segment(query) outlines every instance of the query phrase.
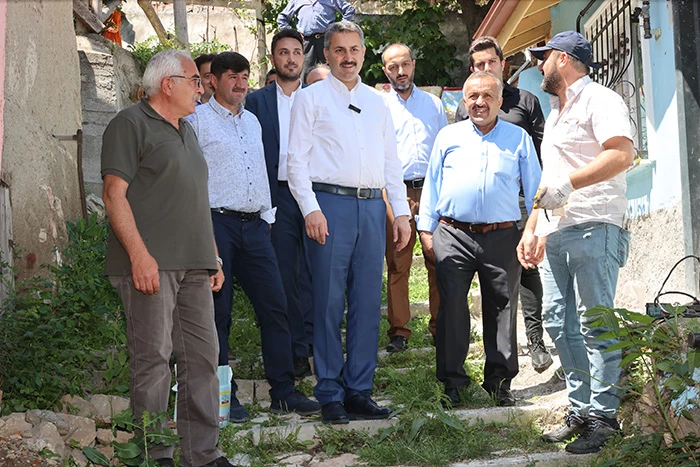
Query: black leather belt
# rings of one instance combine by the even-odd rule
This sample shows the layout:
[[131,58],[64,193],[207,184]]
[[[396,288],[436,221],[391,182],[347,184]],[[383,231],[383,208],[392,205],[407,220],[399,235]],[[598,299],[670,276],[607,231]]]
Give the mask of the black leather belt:
[[304,37],[310,37],[315,39],[319,39],[324,37],[326,35],[323,33],[316,33]]
[[281,187],[287,187],[288,189],[288,181],[282,180],[278,180],[278,186]]
[[479,224],[462,222],[448,217],[441,216],[438,221],[444,224],[451,225],[462,230],[474,233],[484,234],[495,230],[499,230],[511,228],[516,224],[512,221],[497,223]]
[[214,212],[230,216],[235,218],[242,222],[254,221],[260,219],[260,211],[256,212],[244,212],[231,210],[224,208],[212,208],[211,211]]
[[418,189],[422,188],[424,184],[424,178],[419,178],[421,179],[408,180],[404,180],[405,185],[410,188]]
[[378,188],[363,188],[347,187],[317,182],[312,182],[312,188],[314,191],[318,191],[347,196],[351,196],[362,199],[382,198],[382,190]]

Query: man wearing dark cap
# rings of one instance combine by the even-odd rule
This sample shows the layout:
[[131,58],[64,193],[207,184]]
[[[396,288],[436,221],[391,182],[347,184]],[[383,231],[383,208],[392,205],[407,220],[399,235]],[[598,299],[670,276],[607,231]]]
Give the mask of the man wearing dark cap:
[[529,49],[541,61],[539,68],[543,73],[542,89],[553,95],[551,102],[552,111],[547,120],[541,150],[544,170],[535,204],[537,208],[529,220],[518,248],[519,259],[526,268],[538,263],[544,240],[546,245],[541,271],[544,292],[543,303],[544,325],[556,346],[565,372],[569,400],[572,406],[562,427],[544,436],[547,441],[560,442],[579,436],[566,446],[566,451],[579,454],[597,452],[605,442],[620,429],[616,417],[619,404],[618,386],[620,373],[621,350],[607,351],[618,339],[598,339],[609,329],[595,325],[586,311],[597,306],[613,307],[619,268],[625,265],[629,248],[629,232],[625,229],[626,191],[625,171],[633,161],[634,154],[628,110],[622,98],[611,90],[593,82],[588,76],[590,67],[594,66],[590,43],[579,33],[568,31],[556,35],[543,47]]

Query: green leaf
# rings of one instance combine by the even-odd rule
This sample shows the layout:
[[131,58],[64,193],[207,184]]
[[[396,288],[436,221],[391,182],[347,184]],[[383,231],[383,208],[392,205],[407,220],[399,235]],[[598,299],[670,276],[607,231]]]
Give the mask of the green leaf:
[[451,417],[444,412],[440,412],[438,417],[442,423],[461,432],[465,431],[464,427],[459,420],[457,420]]
[[409,441],[414,442],[418,436],[420,431],[423,426],[427,421],[426,417],[421,417],[413,420],[411,428],[409,435]]
[[141,448],[136,444],[130,441],[125,443],[112,442],[112,446],[115,448],[115,453],[121,460],[130,459],[138,458],[141,454]]
[[663,386],[674,391],[680,391],[684,389],[686,385],[685,385],[683,381],[679,376],[676,375],[672,375],[663,385]]
[[110,465],[110,460],[102,453],[95,448],[89,446],[85,446],[82,451],[86,458],[94,464],[102,466],[109,467]]
[[694,421],[694,418],[691,413],[687,410],[683,409],[682,411],[681,409],[681,415],[685,418],[690,421]]
[[634,352],[629,354],[623,358],[619,365],[619,367],[623,368],[625,367],[633,361],[642,356],[642,353],[638,352]]

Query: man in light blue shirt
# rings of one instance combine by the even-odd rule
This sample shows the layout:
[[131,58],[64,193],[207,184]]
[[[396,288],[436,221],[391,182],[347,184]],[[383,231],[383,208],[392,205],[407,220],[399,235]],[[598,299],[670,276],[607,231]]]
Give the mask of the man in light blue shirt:
[[[411,212],[411,233],[407,247],[397,251],[393,238],[393,212],[387,202],[387,243],[386,247],[387,277],[389,336],[391,340],[386,351],[395,352],[405,350],[412,331],[406,326],[411,317],[408,290],[408,284],[413,256],[413,249],[416,239],[416,226],[413,218],[417,215],[423,186],[434,141],[439,131],[448,124],[442,102],[435,96],[419,89],[413,83],[415,60],[410,49],[403,44],[392,44],[386,48],[382,55],[384,73],[391,84],[392,90],[384,96],[390,110],[395,129],[398,148],[398,155],[402,164],[404,182],[407,188],[407,199]],[[439,301],[433,257],[424,254],[425,264],[428,271],[429,294],[431,319],[429,326],[430,332],[435,336],[435,324]]]
[[355,7],[344,0],[290,0],[286,7],[277,17],[277,23],[280,28],[291,28],[292,19],[296,18],[296,28],[302,35],[304,39],[304,73],[308,73],[316,63],[327,63],[324,54],[324,35],[327,27],[335,21],[337,12],[341,14],[343,20],[351,21],[355,14]]
[[522,128],[499,119],[497,115],[502,101],[503,82],[491,73],[475,72],[465,82],[464,97],[470,119],[444,128],[437,136],[429,164],[417,225],[426,254],[434,253],[440,302],[437,319],[436,348],[437,377],[445,386],[445,394],[451,406],[457,406],[461,401],[459,389],[467,387],[471,382],[463,367],[469,344],[470,322],[467,299],[472,278],[477,271],[481,280],[484,347],[486,356],[483,388],[495,398],[499,406],[512,406],[516,402],[510,391],[510,382],[518,373],[516,333],[516,315],[521,268],[515,251],[521,236],[514,222],[520,218],[518,199],[521,183],[524,191],[527,210],[531,211],[541,172],[532,138]]

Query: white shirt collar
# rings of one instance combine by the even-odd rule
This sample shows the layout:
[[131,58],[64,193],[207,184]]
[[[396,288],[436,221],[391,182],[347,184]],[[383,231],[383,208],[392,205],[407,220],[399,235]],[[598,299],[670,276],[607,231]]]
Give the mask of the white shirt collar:
[[351,94],[355,92],[359,87],[361,83],[361,79],[358,74],[357,80],[357,84],[350,90],[348,90],[347,86],[342,82],[335,77],[331,72],[326,79],[332,87],[342,94],[346,93]]
[[278,98],[282,96],[287,97],[294,97],[295,93],[300,90],[302,86],[301,81],[298,82],[298,87],[292,92],[290,96],[286,96],[283,89],[277,81],[275,81],[276,89]]
[[220,115],[224,117],[229,116],[241,116],[244,110],[244,107],[242,103],[238,105],[238,113],[234,115],[229,109],[225,107],[221,104],[215,99],[215,95],[213,95],[207,103]]

